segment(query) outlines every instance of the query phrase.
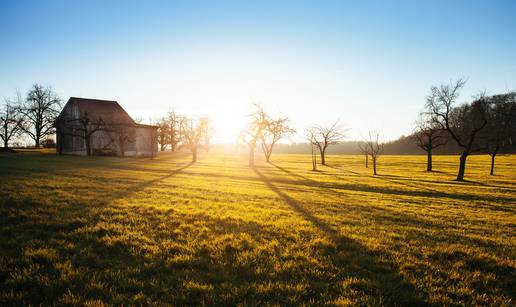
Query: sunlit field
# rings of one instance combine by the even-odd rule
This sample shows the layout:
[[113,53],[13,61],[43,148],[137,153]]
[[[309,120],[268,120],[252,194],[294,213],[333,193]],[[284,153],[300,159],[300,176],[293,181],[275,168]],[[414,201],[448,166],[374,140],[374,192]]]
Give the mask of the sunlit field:
[[358,305],[515,305],[516,298],[516,157],[498,157],[496,176],[489,176],[489,157],[476,155],[469,159],[465,183],[455,182],[458,157],[436,156],[434,164],[435,172],[427,174],[425,156],[381,156],[378,176],[372,176],[360,156],[328,156],[328,166],[311,172],[310,155],[273,155],[271,165],[259,160],[255,168],[248,168],[245,155],[201,154],[198,163],[191,164],[188,154],[164,154],[155,159],[111,158],[62,156],[29,152],[0,156],[0,304],[141,304],[296,305],[303,304]]

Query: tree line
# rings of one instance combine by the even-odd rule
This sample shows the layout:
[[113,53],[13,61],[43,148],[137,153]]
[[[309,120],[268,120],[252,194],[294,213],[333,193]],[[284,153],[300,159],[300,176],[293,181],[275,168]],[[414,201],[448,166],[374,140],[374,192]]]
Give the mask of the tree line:
[[420,115],[413,135],[417,145],[427,153],[427,171],[432,171],[432,154],[435,149],[451,141],[459,150],[459,167],[456,180],[460,181],[464,180],[467,159],[471,154],[480,153],[488,153],[491,158],[491,167],[490,174],[494,176],[495,157],[505,149],[513,146],[516,139],[516,92],[509,92],[504,94],[490,95],[482,93],[473,98],[469,103],[458,104],[459,93],[466,83],[465,79],[459,79],[454,82],[437,86],[432,86],[426,100],[424,111]]
[[[423,109],[415,123],[413,134],[393,142],[386,143],[380,142],[380,133],[370,131],[363,140],[354,142],[355,150],[363,155],[366,169],[371,161],[373,174],[377,174],[378,160],[383,153],[393,153],[393,148],[400,148],[406,154],[409,147],[415,145],[425,152],[427,157],[426,171],[433,171],[432,156],[444,147],[459,153],[459,162],[456,180],[464,180],[467,159],[471,154],[481,153],[491,155],[491,167],[490,174],[494,176],[495,160],[498,155],[513,150],[516,137],[516,92],[493,95],[480,94],[473,98],[471,102],[459,104],[458,99],[461,91],[467,82],[463,78],[454,82],[432,86]],[[23,98],[19,91],[14,99],[6,98],[0,113],[0,136],[6,148],[14,138],[25,135],[33,140],[35,146],[39,147],[55,133],[56,120],[62,106],[62,101],[52,89],[35,83]],[[188,149],[192,154],[192,162],[197,161],[198,149],[209,150],[213,132],[212,122],[206,117],[189,117],[172,111],[154,123],[157,127],[157,140],[161,151],[169,150]],[[262,106],[254,104],[246,125],[241,131],[239,138],[248,148],[248,166],[254,166],[256,149],[261,149],[268,163],[274,151],[281,140],[293,136],[296,132],[290,125],[289,117],[275,117],[265,111]],[[330,125],[313,125],[305,129],[303,136],[310,149],[312,169],[316,170],[318,164],[326,165],[326,154],[330,146],[343,144],[348,130],[336,121]],[[95,124],[90,118],[79,118],[82,128],[77,131],[85,139],[87,149],[88,138],[102,127],[100,123]],[[120,132],[120,140],[123,144],[127,136]]]
[[[463,78],[456,81],[431,87],[424,108],[415,124],[414,133],[408,139],[427,154],[427,171],[433,171],[432,157],[435,150],[446,145],[458,151],[459,155],[459,163],[456,181],[464,181],[467,159],[470,155],[478,153],[488,154],[491,158],[490,176],[494,174],[496,156],[514,149],[516,138],[516,92],[493,95],[482,93],[473,98],[471,102],[459,104],[458,100],[461,90],[467,82]],[[268,163],[275,145],[280,139],[296,132],[288,125],[289,121],[287,117],[274,118],[265,112],[261,106],[255,105],[255,109],[250,116],[249,123],[242,133],[241,139],[249,148],[249,165],[254,166],[254,158],[255,148],[260,145]],[[306,130],[305,138],[310,146],[312,169],[317,170],[317,157],[320,156],[320,165],[326,165],[326,152],[329,146],[341,143],[346,136],[346,131],[337,122],[329,126],[315,125]],[[356,143],[359,151],[364,157],[366,169],[372,162],[373,175],[377,175],[377,163],[380,157],[384,152],[386,144],[379,141],[381,133],[370,131],[365,139]]]

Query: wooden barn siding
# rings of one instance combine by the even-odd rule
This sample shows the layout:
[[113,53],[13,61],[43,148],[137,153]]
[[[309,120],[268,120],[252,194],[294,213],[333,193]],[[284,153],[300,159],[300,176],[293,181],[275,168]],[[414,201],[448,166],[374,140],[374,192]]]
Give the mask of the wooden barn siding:
[[158,149],[156,133],[156,129],[148,127],[136,127],[136,147],[137,155],[143,155],[148,156],[152,155],[152,153],[156,154]]
[[[86,148],[84,139],[79,136],[73,136],[69,134],[74,134],[74,126],[79,127],[79,124],[71,124],[70,120],[80,117],[80,112],[78,108],[75,104],[68,104],[63,111],[63,116],[62,120],[66,122],[65,127],[60,129],[58,132],[62,149],[62,153],[67,154],[86,155]],[[149,127],[129,127],[132,141],[125,143],[125,151],[124,155],[129,156],[147,156],[156,155],[158,151],[156,129]],[[113,132],[101,131],[97,131],[91,137],[91,143],[92,155],[97,150],[102,149],[107,152],[112,151],[120,156],[120,151],[117,134]]]

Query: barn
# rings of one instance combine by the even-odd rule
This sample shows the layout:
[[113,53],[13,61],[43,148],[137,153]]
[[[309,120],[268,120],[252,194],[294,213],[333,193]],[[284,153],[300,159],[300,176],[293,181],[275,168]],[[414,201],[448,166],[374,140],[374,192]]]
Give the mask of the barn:
[[116,101],[71,97],[62,110],[56,121],[56,149],[59,154],[88,155],[144,156],[155,156],[157,152],[157,126],[137,124]]

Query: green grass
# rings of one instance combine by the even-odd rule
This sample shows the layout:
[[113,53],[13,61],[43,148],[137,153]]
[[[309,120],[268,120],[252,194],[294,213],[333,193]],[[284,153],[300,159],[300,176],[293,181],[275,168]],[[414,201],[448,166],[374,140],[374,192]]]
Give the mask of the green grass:
[[488,176],[489,160],[487,156],[473,156],[468,161],[466,176],[471,182],[453,182],[459,157],[437,156],[434,163],[436,172],[426,173],[424,156],[381,156],[378,176],[372,176],[359,156],[328,156],[329,166],[312,173],[309,155],[273,155],[272,165],[259,161],[254,169],[246,167],[246,156],[214,154],[201,155],[199,163],[190,164],[188,154],[165,154],[156,159],[89,158],[27,152],[0,156],[0,304],[116,304],[321,305],[516,305],[516,157],[498,157],[496,176]]

